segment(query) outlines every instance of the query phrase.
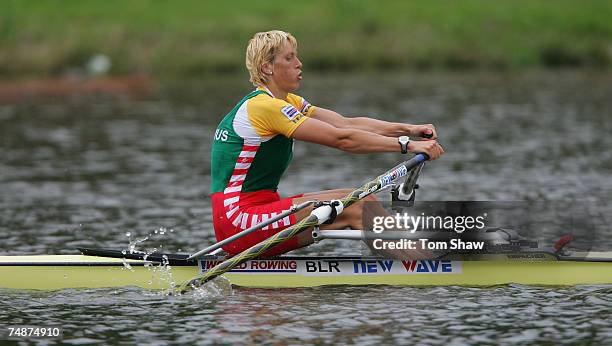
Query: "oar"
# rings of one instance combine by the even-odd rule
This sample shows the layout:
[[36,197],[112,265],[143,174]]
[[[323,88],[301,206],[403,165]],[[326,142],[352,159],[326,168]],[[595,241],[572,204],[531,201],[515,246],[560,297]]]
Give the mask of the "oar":
[[[231,270],[235,267],[245,262],[256,258],[265,252],[297,235],[311,227],[321,224],[328,220],[333,211],[332,206],[327,205],[314,209],[311,214],[294,225],[287,228],[280,232],[240,253],[237,255],[224,261],[212,268],[190,280],[186,281],[177,288],[175,292],[182,293],[186,291],[191,287],[199,286]],[[342,204],[335,208],[337,212],[341,213],[343,209],[348,207],[371,194],[375,193],[392,184],[399,178],[403,177],[412,169],[429,158],[424,154],[418,154],[410,159],[396,166],[388,171],[351,192],[339,201]]]

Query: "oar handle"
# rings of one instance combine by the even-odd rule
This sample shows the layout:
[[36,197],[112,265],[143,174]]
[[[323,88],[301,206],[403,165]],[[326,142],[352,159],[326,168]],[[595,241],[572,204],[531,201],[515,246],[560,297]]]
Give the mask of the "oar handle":
[[[415,155],[412,160],[418,161],[417,162],[417,164],[423,162],[428,161],[430,158],[428,154],[424,153],[419,153]],[[416,166],[415,164],[413,167]]]
[[[433,132],[429,134],[422,134],[421,137],[424,138],[429,139],[433,137]],[[420,155],[424,155],[425,156],[425,160],[423,161],[426,161],[430,159],[429,155],[428,155],[425,153],[420,153]],[[417,155],[419,155],[418,153]]]

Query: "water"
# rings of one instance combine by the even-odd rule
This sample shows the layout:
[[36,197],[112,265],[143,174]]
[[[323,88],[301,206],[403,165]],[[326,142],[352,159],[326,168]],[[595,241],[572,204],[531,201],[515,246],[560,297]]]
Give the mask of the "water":
[[[76,246],[128,248],[136,240],[140,249],[193,251],[213,242],[209,196],[209,143],[218,120],[251,87],[242,79],[196,81],[167,87],[146,101],[98,97],[45,100],[16,105],[0,105],[0,254],[73,253]],[[133,288],[47,292],[2,291],[0,324],[58,324],[64,327],[63,342],[74,344],[105,342],[168,344],[250,343],[313,344],[327,343],[374,344],[387,343],[410,344],[585,343],[602,344],[612,338],[612,292],[609,287],[541,288],[514,286],[481,289],[454,287],[408,288],[386,287],[339,287],[293,290],[222,289],[173,298]],[[564,206],[589,214],[592,221],[585,236],[600,240],[610,239],[612,176],[612,75],[608,73],[572,72],[533,72],[526,74],[456,74],[329,76],[307,76],[301,92],[311,103],[352,115],[377,115],[388,120],[436,124],[447,155],[427,167],[420,179],[419,200],[484,200],[523,201]],[[296,144],[294,160],[279,189],[285,195],[330,188],[353,187],[391,167],[401,159],[398,155],[353,155],[313,145]],[[299,253],[334,254],[357,253],[363,249],[350,242],[322,243]],[[42,344],[54,341],[36,339]]]
[[66,290],[52,293],[4,292],[2,319],[12,324],[59,325],[64,328],[63,341],[72,344],[96,344],[103,341],[110,342],[165,344],[235,344],[318,344],[325,343],[371,345],[390,344],[460,345],[471,344],[608,344],[611,337],[610,312],[612,308],[612,291],[610,287],[540,288],[520,286],[505,286],[482,289],[459,287],[404,288],[395,287],[332,287],[305,289],[234,289],[232,293],[201,297],[194,295],[175,297],[161,296],[135,289],[103,290]]

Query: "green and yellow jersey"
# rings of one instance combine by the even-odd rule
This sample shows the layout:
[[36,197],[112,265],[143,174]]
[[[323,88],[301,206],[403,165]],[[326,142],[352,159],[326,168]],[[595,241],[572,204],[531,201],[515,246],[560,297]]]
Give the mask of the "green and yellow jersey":
[[289,94],[285,100],[274,98],[270,91],[265,88],[259,88],[244,97],[222,120],[216,130],[212,146],[211,165],[211,191],[212,195],[223,193],[223,204],[228,213],[228,218],[232,217],[232,210],[237,210],[240,193],[268,190],[276,191],[281,177],[292,159],[293,140],[292,136],[297,127],[311,115],[315,107],[310,105],[305,99],[297,95]]

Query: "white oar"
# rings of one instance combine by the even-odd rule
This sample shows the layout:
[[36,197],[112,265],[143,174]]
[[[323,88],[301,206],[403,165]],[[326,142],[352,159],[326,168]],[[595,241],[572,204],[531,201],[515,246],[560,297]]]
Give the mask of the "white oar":
[[239,265],[249,260],[256,258],[277,245],[282,243],[311,227],[322,224],[329,219],[334,212],[338,214],[351,205],[373,193],[377,192],[393,183],[399,178],[404,176],[412,169],[422,162],[427,160],[426,154],[417,154],[412,158],[400,164],[350,193],[340,200],[336,201],[336,205],[324,205],[313,210],[311,214],[294,225],[289,227],[233,257],[224,261],[202,274],[197,276],[190,280],[186,281],[175,290],[179,293],[184,292],[195,286],[201,285],[221,275]]

